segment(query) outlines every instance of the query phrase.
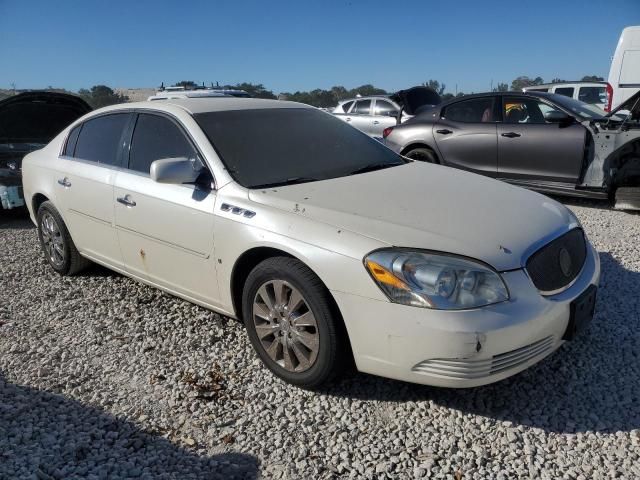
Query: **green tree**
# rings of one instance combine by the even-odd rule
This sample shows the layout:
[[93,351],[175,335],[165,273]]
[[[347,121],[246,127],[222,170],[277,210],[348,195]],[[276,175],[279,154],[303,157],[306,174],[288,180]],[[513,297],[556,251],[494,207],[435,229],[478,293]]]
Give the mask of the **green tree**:
[[550,83],[561,83],[567,81],[558,77],[555,78],[553,78]]
[[109,87],[104,85],[97,85],[90,88],[90,90],[84,89],[79,89],[78,94],[83,98],[94,108],[100,108],[106,106],[125,102],[129,101],[129,97],[115,92]]
[[358,94],[362,96],[381,95],[385,95],[388,93],[383,89],[377,88],[370,84],[365,84],[350,90],[348,95],[354,97]]
[[271,99],[277,99],[277,97],[272,91],[265,88],[263,84],[256,84],[244,82],[242,83],[238,83],[234,85],[225,85],[224,88],[230,89],[234,89],[243,90],[250,94],[251,96],[256,98]]
[[604,81],[604,78],[600,76],[592,75],[587,75],[582,77],[581,81],[589,82],[593,82]]
[[496,92],[505,92],[509,91],[509,86],[508,84],[503,82],[499,82],[496,87],[493,88],[493,91]]
[[446,88],[446,86],[443,82],[442,84],[438,81],[437,80],[429,79],[427,82],[423,83],[423,86],[429,87],[441,96],[441,98],[444,93]]
[[512,81],[511,88],[512,91],[519,91],[526,87],[543,84],[544,83],[543,79],[539,76],[533,79],[527,76],[520,76]]

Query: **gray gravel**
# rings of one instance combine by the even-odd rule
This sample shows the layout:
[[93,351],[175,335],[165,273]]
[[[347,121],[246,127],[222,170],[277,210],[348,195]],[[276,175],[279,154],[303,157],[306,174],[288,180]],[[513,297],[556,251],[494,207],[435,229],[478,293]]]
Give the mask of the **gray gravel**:
[[603,274],[596,317],[589,331],[530,370],[498,384],[471,390],[455,391],[406,384],[364,375],[352,375],[325,393],[309,393],[287,385],[268,374],[255,357],[240,324],[96,266],[78,278],[60,278],[42,263],[35,230],[25,218],[0,218],[0,454],[0,479],[134,478],[201,479],[208,478],[443,478],[456,479],[567,478],[571,479],[640,478],[640,215],[611,211],[597,202],[570,202],[601,255]]

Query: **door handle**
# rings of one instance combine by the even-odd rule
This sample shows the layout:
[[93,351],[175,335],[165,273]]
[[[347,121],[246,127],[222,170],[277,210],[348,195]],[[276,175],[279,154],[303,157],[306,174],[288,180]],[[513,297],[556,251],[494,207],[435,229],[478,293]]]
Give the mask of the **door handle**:
[[122,204],[128,207],[132,207],[136,206],[136,202],[130,199],[130,195],[126,195],[123,197],[117,197],[117,201]]
[[520,134],[513,132],[509,132],[505,133],[502,133],[501,136],[509,138],[516,138],[521,136]]
[[378,125],[380,122],[376,120],[374,121],[373,122],[374,125]]
[[71,184],[66,176],[62,179],[58,179],[57,182],[58,184],[67,188],[68,188],[72,185]]
[[435,133],[444,134],[442,135],[447,135],[453,133],[451,130],[445,129],[440,129],[435,131],[437,132]]
[[347,121],[345,122],[350,122],[351,120],[350,116],[349,118],[348,116],[345,120]]

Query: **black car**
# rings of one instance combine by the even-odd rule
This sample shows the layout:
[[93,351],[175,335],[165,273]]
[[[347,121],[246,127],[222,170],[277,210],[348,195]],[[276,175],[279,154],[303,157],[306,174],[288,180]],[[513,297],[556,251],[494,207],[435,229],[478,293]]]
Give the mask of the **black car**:
[[0,210],[20,207],[24,205],[22,190],[21,164],[23,157],[32,151],[42,148],[69,124],[92,109],[84,100],[77,96],[63,93],[46,91],[30,91],[11,96],[0,102]]
[[408,158],[437,163],[471,171],[544,192],[598,198],[615,198],[617,208],[640,209],[640,93],[630,98],[609,114],[592,105],[560,95],[538,92],[494,92],[466,96],[454,99],[423,112],[403,124],[387,128],[383,134],[387,146]]

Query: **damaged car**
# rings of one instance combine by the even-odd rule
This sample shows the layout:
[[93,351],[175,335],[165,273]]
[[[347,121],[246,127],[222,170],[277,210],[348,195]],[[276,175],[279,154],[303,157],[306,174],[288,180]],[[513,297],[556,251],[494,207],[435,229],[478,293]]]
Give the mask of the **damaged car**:
[[543,195],[470,173],[407,159],[327,113],[299,103],[272,100],[227,98],[186,98],[111,106],[93,112],[69,126],[47,146],[24,159],[24,190],[31,218],[36,225],[44,259],[60,275],[73,275],[92,261],[224,315],[242,319],[258,357],[277,377],[306,388],[318,388],[354,364],[360,371],[411,382],[450,387],[471,387],[495,382],[515,374],[546,358],[588,325],[593,315],[600,272],[599,257],[572,211]]
[[[385,144],[393,150],[409,158],[459,168],[488,176],[546,193],[613,200],[617,209],[640,209],[640,94],[634,95],[609,114],[592,105],[560,95],[541,92],[494,92],[466,96],[452,100],[429,110],[400,125],[388,127],[383,134]],[[630,112],[622,116],[621,111]]]
[[21,167],[23,157],[32,151],[42,148],[67,126],[78,118],[92,110],[90,106],[80,97],[64,93],[45,91],[32,91],[18,94],[0,101],[0,209],[8,210],[25,206],[23,195]]

